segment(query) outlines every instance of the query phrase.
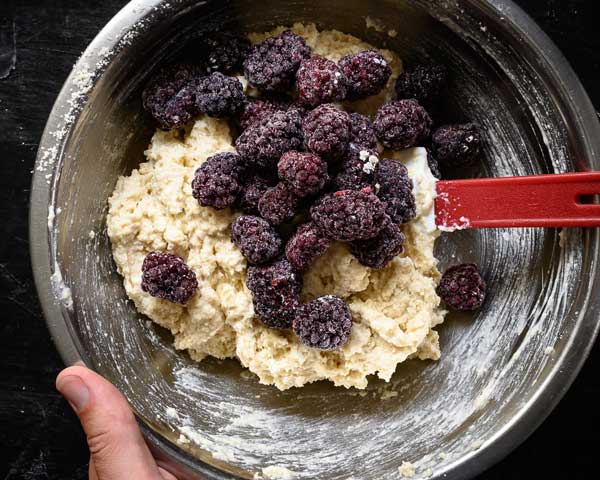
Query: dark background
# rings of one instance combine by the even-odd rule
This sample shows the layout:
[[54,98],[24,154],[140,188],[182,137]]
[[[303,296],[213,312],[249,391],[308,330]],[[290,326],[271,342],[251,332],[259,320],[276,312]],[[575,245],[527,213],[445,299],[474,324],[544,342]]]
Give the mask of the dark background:
[[[54,389],[54,379],[62,365],[47,332],[33,285],[28,252],[29,246],[27,228],[31,172],[39,140],[53,101],[76,59],[105,23],[125,4],[125,0],[0,0],[0,379],[0,479],[50,479],[73,480],[87,478],[88,453],[76,417]],[[546,478],[597,479],[600,379],[595,370],[600,365],[600,348],[598,344],[569,392],[544,424],[521,446],[501,463],[480,476],[479,480]],[[517,0],[519,4],[535,19],[565,54],[582,80],[596,107],[600,109],[600,38],[595,7],[598,0]],[[13,64],[12,54],[16,54],[13,69],[5,68]]]

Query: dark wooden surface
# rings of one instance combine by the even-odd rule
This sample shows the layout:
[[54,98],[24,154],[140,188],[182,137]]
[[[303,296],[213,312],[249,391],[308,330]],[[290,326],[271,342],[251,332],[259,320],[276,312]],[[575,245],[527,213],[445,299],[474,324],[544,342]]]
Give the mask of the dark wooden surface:
[[[54,378],[62,366],[47,333],[33,286],[28,253],[27,214],[31,172],[39,139],[52,104],[73,63],[92,38],[125,2],[121,0],[0,0],[0,215],[0,479],[50,479],[73,480],[87,478],[87,451],[76,418],[54,389]],[[481,476],[479,480],[520,479],[598,479],[596,469],[600,416],[598,406],[600,399],[600,351],[598,344],[575,383],[558,407],[536,433],[505,460]],[[596,0],[519,0],[520,4],[534,17],[558,45],[570,61],[582,80],[596,106],[600,110],[600,37],[597,29]]]

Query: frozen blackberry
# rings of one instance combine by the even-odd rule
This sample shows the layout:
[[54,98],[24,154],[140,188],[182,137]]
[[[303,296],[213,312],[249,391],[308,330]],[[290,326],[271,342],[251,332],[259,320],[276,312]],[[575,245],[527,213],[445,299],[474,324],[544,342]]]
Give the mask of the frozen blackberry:
[[359,190],[343,190],[323,196],[311,209],[311,218],[324,235],[332,239],[344,241],[361,240],[372,238],[378,234],[384,226],[385,216],[384,207],[380,200],[372,192],[370,188]]
[[249,82],[258,89],[265,92],[284,91],[293,85],[295,75],[302,60],[310,57],[311,50],[302,37],[288,30],[275,37],[271,37],[253,46],[244,62],[244,73]]
[[365,161],[360,159],[360,153],[357,153],[351,150],[341,164],[341,167],[337,174],[333,179],[332,184],[332,189],[336,191],[341,190],[359,190],[366,187],[371,187],[373,184],[373,174],[364,170]]
[[392,72],[388,63],[382,55],[375,50],[365,50],[355,54],[346,56],[339,61],[339,65],[342,71],[348,79],[348,93],[347,98],[352,100],[364,98],[379,93],[385,86]]
[[239,122],[242,129],[245,129],[268,118],[277,112],[289,110],[289,102],[285,102],[284,100],[266,99],[248,99],[239,118]]
[[436,130],[432,136],[432,149],[434,154],[438,161],[444,165],[451,166],[462,166],[473,162],[479,157],[481,150],[481,137],[478,127],[473,123],[467,123],[465,124],[460,124],[444,126]]
[[277,112],[249,127],[238,137],[235,143],[237,150],[247,163],[262,168],[274,168],[282,155],[288,151],[301,149],[303,142],[303,138],[300,114],[295,110]]
[[277,256],[281,252],[282,242],[280,236],[270,224],[265,220],[259,217],[248,215],[244,215],[235,220],[232,225],[231,236],[232,241],[240,250],[249,263],[254,264],[260,264],[268,262]]
[[218,153],[210,157],[196,170],[192,184],[192,193],[194,198],[196,198],[201,206],[211,206],[217,209],[222,209],[232,205],[236,200],[241,188],[240,181],[240,175],[242,172],[241,159],[236,153],[230,152]]
[[286,257],[295,270],[299,272],[307,270],[310,265],[330,247],[332,241],[323,235],[313,222],[309,222],[299,226],[297,230],[287,243],[285,250]]
[[319,156],[311,153],[303,152],[291,151],[283,154],[278,164],[278,173],[281,180],[286,183],[293,193],[300,197],[304,197],[317,194],[324,186],[328,180],[327,165]]
[[273,224],[278,225],[292,219],[298,208],[298,198],[286,184],[280,182],[274,187],[268,189],[262,196],[259,201],[259,211],[261,216]]
[[389,220],[382,231],[375,237],[371,239],[351,242],[350,247],[351,252],[359,261],[362,265],[376,269],[380,269],[384,267],[396,256],[402,253],[405,238],[398,225]]
[[207,72],[211,73],[216,71],[228,74],[237,72],[241,70],[243,63],[250,50],[250,43],[248,39],[242,36],[227,32],[212,32],[203,39],[204,47],[206,51],[206,57],[205,61]]
[[174,303],[185,304],[195,292],[198,286],[196,275],[186,264],[183,259],[176,255],[168,253],[154,252],[150,252],[145,258],[142,265],[142,274],[141,287],[143,291],[149,293],[151,296],[167,300]]
[[396,150],[400,150],[416,146],[429,136],[432,122],[429,116],[423,107],[414,99],[393,101],[385,104],[379,109],[375,118],[374,125],[375,131],[378,138],[384,146]]
[[369,118],[358,113],[350,113],[350,131],[349,142],[350,150],[355,152],[366,151],[376,154],[378,149],[377,139],[373,125]]
[[192,82],[201,76],[197,67],[184,64],[179,64],[163,68],[152,78],[144,90],[142,96],[143,106],[145,110],[149,112],[156,121],[161,129],[168,130],[181,127],[187,123],[198,113],[193,92],[189,87]]
[[326,158],[336,159],[341,157],[347,152],[350,136],[350,116],[344,111],[340,110],[331,104],[323,104],[310,112],[305,118],[302,123],[306,146],[311,151]]
[[301,306],[297,309],[293,322],[293,329],[301,343],[310,347],[325,350],[335,350],[347,343],[352,327],[352,318],[350,310],[346,302],[338,297],[329,295],[321,297]]
[[439,164],[431,149],[427,148],[427,160],[428,166],[433,176],[437,179],[441,179],[441,173],[440,169]]
[[286,259],[280,259],[268,265],[252,266],[248,267],[246,284],[252,295],[255,314],[260,321],[268,327],[285,329],[291,327],[295,312],[299,304],[299,296],[302,286],[302,278],[294,270]]
[[240,206],[243,212],[248,214],[257,215],[259,214],[258,204],[261,197],[268,189],[277,184],[272,180],[259,175],[254,175],[243,185],[240,197]]
[[447,85],[447,69],[442,65],[418,65],[411,69],[408,69],[401,74],[396,81],[395,88],[399,99],[416,99],[420,104],[430,108],[442,97]]
[[462,264],[451,267],[445,271],[436,290],[441,299],[451,308],[457,310],[474,310],[479,308],[483,304],[486,293],[486,286],[485,282],[480,275],[475,264]]
[[199,111],[207,114],[213,117],[230,117],[243,108],[245,101],[242,84],[237,78],[226,76],[219,72],[215,72],[207,76],[198,80],[194,84],[194,93],[196,97],[196,105]]
[[416,214],[416,204],[413,192],[413,182],[409,177],[406,167],[398,161],[389,159],[382,159],[376,166],[374,176],[374,182],[379,185],[378,196],[383,203],[387,214],[394,223],[404,223],[414,218]]
[[296,75],[296,86],[299,95],[299,99],[302,104],[314,107],[324,103],[329,103],[343,100],[346,95],[346,87],[347,79],[336,63],[321,56],[314,55],[302,61]]

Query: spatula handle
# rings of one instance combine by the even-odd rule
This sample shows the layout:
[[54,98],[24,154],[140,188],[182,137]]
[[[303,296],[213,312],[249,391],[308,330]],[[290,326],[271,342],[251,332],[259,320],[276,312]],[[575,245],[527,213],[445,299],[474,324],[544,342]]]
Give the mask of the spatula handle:
[[600,194],[600,172],[579,172],[574,173],[462,180],[439,181],[436,185],[437,195],[435,203],[436,224],[441,227],[454,228],[534,227],[589,227],[600,226],[600,203],[582,203],[582,196],[591,196]]

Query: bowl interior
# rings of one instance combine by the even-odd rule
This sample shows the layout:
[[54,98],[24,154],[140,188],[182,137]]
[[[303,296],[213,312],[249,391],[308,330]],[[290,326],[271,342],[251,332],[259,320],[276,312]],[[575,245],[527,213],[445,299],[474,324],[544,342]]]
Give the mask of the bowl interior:
[[[446,107],[435,120],[439,123],[472,120],[482,125],[485,143],[485,161],[469,170],[445,172],[446,177],[507,176],[591,168],[590,154],[559,80],[536,56],[539,52],[520,37],[493,7],[474,0],[461,2],[331,0],[327,1],[174,1],[175,6],[145,11],[130,40],[120,48],[93,87],[64,147],[53,187],[56,212],[56,233],[50,246],[72,291],[73,308],[64,311],[80,356],[123,391],[144,423],[166,445],[176,442],[182,432],[192,441],[178,453],[180,461],[210,477],[220,478],[219,470],[247,478],[269,465],[281,465],[310,479],[373,479],[396,478],[402,461],[415,463],[419,472],[457,475],[455,466],[474,456],[520,419],[553,371],[557,359],[568,352],[589,295],[589,277],[597,246],[597,232],[572,229],[559,234],[553,229],[497,229],[443,234],[436,247],[441,269],[450,264],[471,261],[480,265],[490,292],[484,308],[475,315],[450,314],[440,328],[442,357],[438,362],[409,361],[399,367],[390,385],[373,379],[366,392],[336,388],[324,382],[284,392],[260,384],[235,361],[207,360],[198,365],[172,348],[170,335],[138,314],[127,298],[114,266],[105,226],[107,202],[118,177],[137,167],[152,135],[151,123],[141,109],[140,90],[156,65],[176,56],[190,34],[223,27],[259,32],[295,22],[316,22],[320,28],[333,28],[355,35],[377,46],[395,49],[407,64],[431,60],[442,62],[450,68],[452,83]],[[201,461],[217,469],[206,471]]]

